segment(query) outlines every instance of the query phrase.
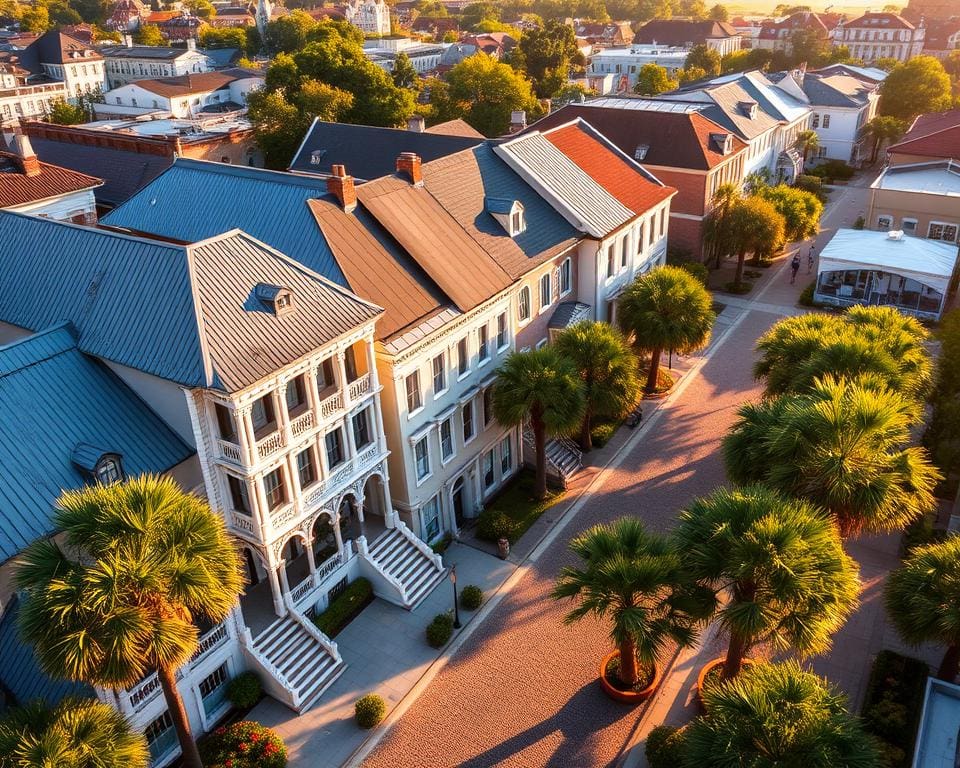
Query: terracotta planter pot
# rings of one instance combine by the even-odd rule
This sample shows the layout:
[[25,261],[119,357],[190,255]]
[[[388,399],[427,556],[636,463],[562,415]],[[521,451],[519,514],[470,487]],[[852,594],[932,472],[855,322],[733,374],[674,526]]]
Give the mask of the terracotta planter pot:
[[[700,703],[703,707],[703,700],[700,694],[703,688],[704,681],[711,671],[723,665],[725,661],[725,657],[718,657],[707,663],[701,670],[698,676],[697,683],[697,697]],[[754,660],[745,657],[742,662],[742,668],[754,664]]]
[[607,654],[600,663],[599,674],[600,684],[605,693],[614,700],[629,704],[637,704],[649,698],[654,692],[659,684],[661,676],[661,669],[654,664],[653,676],[649,684],[640,691],[623,691],[616,688],[607,680],[606,669],[609,662],[620,655],[620,650],[614,650]]

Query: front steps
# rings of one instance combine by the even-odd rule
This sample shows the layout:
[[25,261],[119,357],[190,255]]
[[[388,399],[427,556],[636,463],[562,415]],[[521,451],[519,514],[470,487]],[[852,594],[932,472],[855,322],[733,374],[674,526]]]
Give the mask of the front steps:
[[388,584],[392,588],[385,597],[399,603],[412,610],[432,591],[443,578],[445,571],[440,557],[409,532],[404,523],[398,521],[395,527],[382,534],[369,546],[364,541],[362,546],[358,546],[361,555]]

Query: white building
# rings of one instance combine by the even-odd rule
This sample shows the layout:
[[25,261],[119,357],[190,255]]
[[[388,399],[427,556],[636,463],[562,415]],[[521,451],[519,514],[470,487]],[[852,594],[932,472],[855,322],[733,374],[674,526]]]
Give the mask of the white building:
[[52,80],[44,75],[34,75],[16,63],[0,63],[0,127],[15,126],[22,120],[31,120],[42,119],[48,114],[54,102],[67,99],[69,95],[64,82]]
[[444,51],[451,44],[425,44],[410,38],[402,37],[374,39],[366,41],[363,45],[365,56],[387,72],[392,72],[399,52],[406,54],[412,66],[421,75],[434,70],[439,66]]
[[368,35],[377,35],[382,36],[390,34],[391,28],[389,6],[382,0],[349,0],[344,8],[344,14],[347,21]]
[[[19,117],[35,117],[46,113],[48,103],[59,97],[75,103],[78,97],[101,92],[105,86],[104,58],[92,47],[63,33],[53,30],[42,35],[23,50],[5,53],[0,58],[0,117],[15,116],[19,109]],[[5,101],[9,109],[2,108]]]
[[100,51],[105,60],[105,69],[108,88],[113,89],[134,81],[164,77],[174,77],[183,75],[210,72],[216,68],[212,58],[197,49],[193,40],[187,42],[187,48],[171,47],[136,46],[131,43],[124,45],[113,45],[101,47]]
[[833,31],[833,47],[847,46],[851,57],[870,64],[882,58],[891,58],[904,62],[921,54],[924,46],[926,31],[922,21],[918,28],[898,14],[869,12],[859,18],[849,22],[839,24]]
[[262,72],[238,68],[206,73],[135,81],[113,89],[104,94],[106,104],[129,108],[167,111],[174,118],[200,117],[201,113],[237,112],[245,110],[248,93],[263,86],[264,80]]
[[616,90],[622,91],[631,90],[636,83],[639,71],[646,64],[655,64],[665,68],[671,77],[675,77],[678,70],[684,67],[689,52],[689,48],[675,47],[631,45],[627,48],[618,48],[602,50],[593,54],[590,58],[586,72],[588,76],[603,76],[612,74],[617,82]]

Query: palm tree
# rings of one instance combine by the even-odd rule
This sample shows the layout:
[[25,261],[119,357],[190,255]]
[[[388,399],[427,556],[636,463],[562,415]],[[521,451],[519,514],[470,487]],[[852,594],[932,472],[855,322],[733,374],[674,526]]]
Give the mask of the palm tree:
[[805,130],[798,133],[795,143],[795,147],[802,153],[803,161],[803,167],[805,168],[809,153],[819,147],[819,137],[815,130]]
[[960,537],[951,537],[944,541],[914,548],[901,566],[890,574],[885,594],[888,613],[902,638],[907,642],[918,645],[925,642],[935,642],[947,646],[936,677],[953,683],[960,671]]
[[144,735],[133,731],[124,716],[108,705],[92,700],[77,701],[65,700],[52,708],[39,701],[9,710],[0,721],[0,768],[137,768],[146,768],[149,762],[149,753]]
[[826,680],[802,669],[795,663],[759,664],[747,670],[737,679],[708,689],[702,693],[707,713],[693,721],[684,732],[683,767],[740,768],[879,768],[883,765],[876,742],[847,710],[845,697],[835,692]]
[[656,390],[661,356],[664,349],[673,349],[683,354],[702,349],[709,341],[715,316],[710,293],[690,272],[674,266],[663,266],[638,277],[623,293],[619,302],[620,325],[632,336],[637,347],[650,353],[650,364],[645,391],[650,394]]
[[733,232],[731,226],[730,212],[737,201],[741,199],[740,190],[733,184],[727,183],[719,186],[713,196],[711,203],[711,209],[704,222],[703,242],[707,249],[707,262],[711,257],[715,258],[715,268],[720,268],[723,257],[732,254],[735,248]]
[[617,418],[623,415],[636,403],[640,390],[637,372],[637,360],[621,333],[607,323],[586,321],[575,324],[557,335],[554,343],[558,351],[573,362],[584,384],[585,405],[580,433],[580,447],[585,451],[592,450],[592,417],[597,416]]
[[836,379],[828,376],[815,381],[808,394],[789,395],[740,408],[737,424],[722,442],[728,476],[737,484],[762,482],[783,493],[802,498],[830,512],[844,537],[864,531],[881,532],[900,529],[935,506],[933,490],[940,477],[922,448],[909,447],[910,429],[916,414],[916,402],[874,381]]
[[610,636],[620,652],[620,677],[623,683],[634,687],[639,681],[639,662],[650,667],[673,642],[686,647],[696,639],[698,624],[709,614],[712,604],[685,579],[680,556],[663,537],[649,534],[638,518],[623,518],[611,524],[595,526],[574,539],[569,547],[584,562],[581,567],[567,566],[562,569],[552,595],[557,600],[578,599],[580,603],[565,616],[565,623],[573,623],[589,615],[611,620]]
[[546,498],[546,441],[548,435],[569,434],[580,424],[584,411],[584,388],[574,364],[565,358],[553,347],[547,346],[537,350],[512,353],[499,368],[493,391],[493,410],[498,421],[503,425],[521,426],[529,419],[534,438],[536,458],[535,495],[541,499]]
[[20,555],[16,576],[17,585],[28,593],[20,614],[22,635],[33,644],[41,667],[48,674],[105,687],[129,687],[155,669],[181,746],[185,766],[197,768],[201,763],[176,681],[176,671],[198,651],[198,631],[194,620],[223,621],[235,604],[243,583],[240,558],[220,519],[200,497],[183,492],[171,478],[148,475],[107,486],[97,485],[63,493],[57,503],[54,525],[63,532],[64,546],[54,539],[38,540]]
[[819,653],[829,647],[831,634],[838,629],[856,605],[859,586],[856,564],[844,553],[841,539],[827,516],[804,501],[786,498],[763,486],[749,486],[733,490],[721,489],[707,497],[698,499],[682,514],[675,535],[685,565],[696,581],[719,592],[729,591],[730,599],[719,611],[719,620],[731,636],[722,673],[725,680],[736,676],[749,649],[758,641],[767,641],[780,650],[792,649],[801,653]]

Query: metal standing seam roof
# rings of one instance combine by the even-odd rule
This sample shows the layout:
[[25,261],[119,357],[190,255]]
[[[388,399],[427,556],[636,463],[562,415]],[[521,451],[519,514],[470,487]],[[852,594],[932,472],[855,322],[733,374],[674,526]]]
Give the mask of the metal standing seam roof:
[[235,228],[239,228],[338,284],[345,286],[346,281],[307,204],[308,200],[322,197],[327,194],[325,179],[227,164],[181,158],[131,198],[101,219],[102,224],[150,233],[185,242],[195,242]]
[[36,539],[51,534],[54,503],[63,489],[80,487],[88,480],[74,461],[78,446],[100,446],[107,452],[121,454],[124,471],[131,475],[149,472],[164,472],[189,458],[194,452],[131,390],[103,364],[81,353],[70,324],[61,324],[0,348],[0,454],[0,562],[10,559]]
[[542,194],[559,202],[568,220],[591,236],[601,239],[633,218],[635,214],[594,180],[540,132],[527,134],[499,145],[495,149],[498,155],[520,174],[535,180]]
[[[7,212],[0,214],[0,313],[0,320],[35,331],[67,319],[78,329],[79,347],[84,352],[190,387],[211,387],[236,392],[362,324],[376,319],[382,311],[237,229],[193,245],[176,245]],[[295,310],[276,317],[255,295],[256,285],[265,283],[287,287],[294,295]]]

